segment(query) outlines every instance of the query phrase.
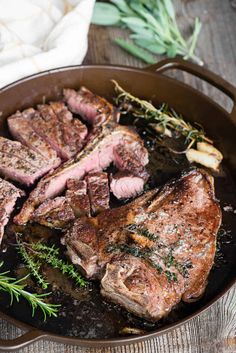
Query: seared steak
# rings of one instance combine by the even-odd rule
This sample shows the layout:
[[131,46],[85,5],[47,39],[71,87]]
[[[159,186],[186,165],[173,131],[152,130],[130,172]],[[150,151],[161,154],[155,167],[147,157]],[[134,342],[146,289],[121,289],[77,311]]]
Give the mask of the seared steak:
[[205,290],[208,275],[213,264],[216,247],[216,235],[221,223],[221,211],[219,205],[214,196],[213,178],[199,170],[192,170],[164,186],[161,191],[155,190],[149,192],[130,203],[117,209],[107,210],[100,214],[94,219],[93,224],[89,224],[92,240],[80,230],[86,227],[85,221],[79,227],[76,221],[64,238],[64,243],[69,244],[68,253],[74,263],[79,263],[88,277],[101,278],[102,294],[109,299],[123,306],[131,312],[146,319],[155,321],[168,314],[172,307],[181,300],[187,301],[198,298]]
[[119,172],[111,176],[110,189],[114,196],[118,199],[124,199],[134,197],[142,193],[143,192],[144,184],[145,183],[144,179],[138,176],[136,176],[129,172]]
[[93,215],[95,215],[107,209],[109,209],[110,191],[109,190],[108,177],[107,173],[103,172],[96,172],[98,173],[93,173],[89,174],[86,178],[88,186],[88,193],[90,201],[91,208]]
[[32,118],[36,115],[40,115],[32,107],[21,112],[17,112],[13,115],[8,118],[8,126],[12,136],[17,140],[21,142],[22,144],[27,146],[36,152],[40,154],[51,163],[51,169],[58,167],[61,162],[60,158],[58,158],[55,150],[43,139],[35,132],[32,126]]
[[0,137],[0,173],[5,176],[20,183],[24,184],[28,186],[32,185],[36,180],[48,172],[52,167],[51,162],[43,157],[42,155],[27,147],[18,142],[6,139],[7,138]]
[[83,86],[78,92],[72,89],[64,89],[63,94],[64,92],[64,99],[68,106],[70,110],[74,113],[78,114],[86,121],[92,124],[96,124],[96,125],[104,123],[111,115],[115,114],[114,107],[105,99],[101,97],[96,95]]
[[68,201],[74,212],[77,217],[82,216],[90,216],[90,204],[89,197],[87,193],[87,182],[84,180],[72,179],[67,180],[67,185],[66,198]]
[[65,160],[67,160],[76,154],[83,147],[84,141],[87,135],[87,127],[83,124],[77,119],[73,119],[72,115],[62,102],[53,102],[49,105],[45,104],[43,105],[39,105],[38,108],[40,115],[33,116],[32,123],[33,129],[46,141],[50,144],[53,149],[57,152],[58,156]]
[[[92,172],[101,171],[109,166],[114,160],[114,147],[120,145],[124,145],[131,141],[136,145],[137,149],[140,149],[140,145],[143,146],[143,143],[139,136],[132,130],[127,127],[118,125],[113,122],[113,118],[112,120],[101,126],[99,134],[87,144],[83,150],[73,159],[65,163],[52,173],[41,180],[32,192],[23,207],[19,215],[14,219],[17,224],[25,224],[30,218],[33,213],[35,208],[49,198],[52,198],[62,193],[66,186],[67,180],[71,178],[82,179],[86,173]],[[148,160],[146,157],[146,163]]]
[[56,197],[55,199],[51,200],[51,199],[46,201],[38,207],[38,208],[34,213],[32,219],[34,221],[42,225],[52,228],[63,228],[71,221],[75,219],[75,216],[72,208],[67,201],[65,197]]
[[4,180],[0,178],[0,245],[4,234],[4,228],[5,226],[8,222],[10,216],[14,208],[17,199],[20,197],[24,196],[24,192],[13,185],[7,181]]

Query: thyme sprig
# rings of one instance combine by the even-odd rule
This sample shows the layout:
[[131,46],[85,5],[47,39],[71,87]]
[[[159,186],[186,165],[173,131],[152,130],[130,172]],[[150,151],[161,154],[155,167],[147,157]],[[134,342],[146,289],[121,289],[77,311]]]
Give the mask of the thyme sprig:
[[131,112],[135,117],[147,120],[147,122],[151,124],[155,123],[156,127],[159,127],[162,132],[165,133],[165,131],[169,131],[177,133],[185,137],[185,141],[187,145],[186,150],[182,152],[185,153],[189,149],[197,142],[203,141],[213,145],[213,141],[208,138],[205,134],[203,128],[199,127],[199,129],[195,127],[191,124],[187,122],[179,115],[174,111],[168,108],[167,104],[163,104],[159,109],[155,107],[148,101],[139,99],[123,89],[115,80],[111,80],[114,84],[117,95],[116,100],[116,104],[119,105],[123,113]]
[[31,255],[30,255],[23,243],[18,240],[20,239],[17,239],[17,241],[18,245],[17,250],[25,264],[28,269],[33,277],[35,278],[38,284],[38,285],[42,287],[42,289],[47,289],[49,284],[44,278],[41,274],[40,271],[41,267],[41,263],[34,259],[36,258]]
[[[32,309],[32,316],[34,316],[36,309],[39,308],[42,312],[44,317],[44,321],[46,320],[47,316],[51,317],[52,316],[57,317],[58,307],[61,305],[46,303],[44,300],[50,293],[39,294],[35,293],[31,293],[25,290],[26,285],[24,282],[28,276],[18,279],[9,276],[9,271],[5,271],[0,273],[0,290],[9,293],[11,299],[10,301],[10,305],[14,304],[13,303],[14,299],[19,303],[20,297],[22,297],[27,300],[30,305]],[[3,262],[1,262],[0,267],[3,267]]]
[[79,286],[84,287],[87,283],[72,264],[70,264],[59,257],[59,249],[54,246],[49,246],[45,244],[38,242],[39,243],[34,243],[30,245],[35,254],[39,259],[43,260],[54,268],[58,269],[64,274],[65,274],[69,277],[75,281],[76,285],[81,285]]

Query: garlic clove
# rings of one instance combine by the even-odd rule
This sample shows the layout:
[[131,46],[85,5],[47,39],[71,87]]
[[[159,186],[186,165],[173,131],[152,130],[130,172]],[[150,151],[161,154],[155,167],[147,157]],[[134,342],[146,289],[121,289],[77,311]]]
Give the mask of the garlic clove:
[[200,164],[208,168],[210,168],[216,171],[218,171],[220,163],[220,160],[213,155],[205,152],[194,149],[189,149],[188,151],[187,149],[186,156],[187,158],[190,163],[195,162]]

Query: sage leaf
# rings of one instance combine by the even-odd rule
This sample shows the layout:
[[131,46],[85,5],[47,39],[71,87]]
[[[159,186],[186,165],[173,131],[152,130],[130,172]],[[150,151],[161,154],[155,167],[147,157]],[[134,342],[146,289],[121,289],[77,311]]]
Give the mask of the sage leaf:
[[136,39],[135,42],[137,45],[153,53],[154,54],[162,54],[166,53],[166,48],[163,46],[154,41],[149,40],[145,39]]
[[174,21],[175,19],[175,11],[171,0],[160,0],[160,2],[163,2],[163,6],[164,4],[166,10],[168,13],[169,17],[173,19]]
[[168,57],[172,58],[176,56],[177,54],[177,49],[175,45],[173,45],[169,47],[167,51],[167,53]]
[[93,24],[106,26],[115,25],[119,23],[121,19],[120,12],[117,8],[117,7],[111,4],[100,2],[95,4],[94,10],[93,14],[92,21]]
[[111,2],[112,3],[117,6],[117,8],[125,14],[129,15],[133,15],[134,14],[130,7],[127,5],[125,0],[110,0]]
[[113,41],[117,44],[123,49],[134,56],[144,61],[145,63],[150,64],[154,64],[156,61],[152,55],[151,55],[146,51],[132,43],[130,43],[121,38],[118,38]]
[[121,20],[131,31],[132,31],[136,33],[142,33],[149,32],[147,28],[146,29],[147,25],[146,22],[139,18],[133,17],[127,17]]

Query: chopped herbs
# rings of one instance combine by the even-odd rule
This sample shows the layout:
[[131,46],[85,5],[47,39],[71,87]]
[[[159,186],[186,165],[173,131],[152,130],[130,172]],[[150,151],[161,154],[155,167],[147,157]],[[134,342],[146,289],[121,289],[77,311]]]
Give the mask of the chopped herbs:
[[168,270],[167,271],[166,269],[165,274],[169,282],[177,282],[177,278],[176,273],[172,272]]
[[106,250],[109,253],[118,251],[127,253],[132,255],[136,257],[145,258],[147,258],[147,255],[150,254],[150,250],[148,249],[140,249],[139,247],[135,246],[130,246],[126,244],[109,244]]
[[188,271],[191,267],[192,269],[192,265],[191,261],[186,261],[186,262],[182,264],[177,261],[174,257],[172,251],[172,249],[164,259],[163,259],[166,266],[167,267],[172,267],[172,266],[176,268],[181,275],[185,278],[187,278],[189,274]]
[[[28,301],[31,306],[32,310],[32,316],[34,316],[36,308],[38,308],[42,311],[44,316],[44,320],[46,320],[47,316],[51,317],[52,316],[56,317],[59,305],[47,303],[43,300],[51,293],[36,294],[38,293],[31,293],[25,290],[26,284],[23,283],[27,276],[23,278],[19,279],[11,278],[13,277],[8,276],[9,270],[4,272],[0,273],[0,290],[9,293],[11,298],[10,305],[13,305],[14,298],[18,303],[21,296]],[[4,263],[0,263],[0,267],[2,267]]]
[[147,238],[154,241],[158,239],[158,235],[156,234],[151,233],[146,229],[138,225],[134,224],[131,224],[127,226],[126,225],[125,229],[132,233],[137,233],[137,234]]
[[[145,260],[154,268],[161,274],[165,270],[163,270],[162,266],[152,259],[151,256],[154,255],[158,256],[163,263],[164,263],[167,268],[175,267],[180,274],[185,278],[187,278],[189,274],[188,271],[192,266],[192,264],[189,260],[182,264],[177,261],[174,257],[171,250],[165,258],[156,253],[156,249],[154,250],[147,248],[140,248],[140,247],[123,243],[124,244],[109,244],[106,249],[107,253],[115,252],[120,251],[118,252],[123,252],[131,255],[137,257],[141,258]],[[170,271],[169,269],[164,272],[167,277],[169,281],[177,281],[177,277],[176,273]]]

